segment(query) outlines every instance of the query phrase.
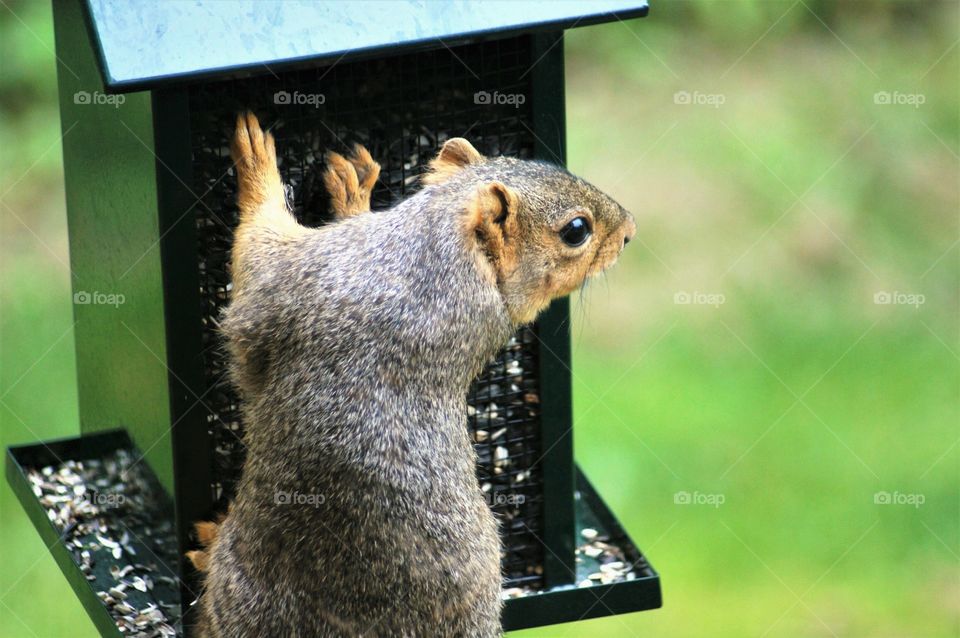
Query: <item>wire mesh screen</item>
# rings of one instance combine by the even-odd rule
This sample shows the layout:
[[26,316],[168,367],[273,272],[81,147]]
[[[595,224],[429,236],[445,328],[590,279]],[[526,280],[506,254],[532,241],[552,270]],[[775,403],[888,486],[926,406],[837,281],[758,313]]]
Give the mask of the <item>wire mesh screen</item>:
[[[218,317],[231,296],[228,262],[233,229],[236,224],[235,187],[228,146],[236,112],[251,107],[276,136],[280,168],[295,215],[306,225],[327,223],[329,201],[320,175],[326,150],[346,151],[353,142],[363,143],[383,167],[373,197],[373,210],[388,207],[417,188],[419,176],[446,138],[466,136],[483,154],[531,157],[534,145],[531,80],[531,43],[528,35],[458,47],[226,82],[198,85],[189,90],[195,192],[204,194],[195,208],[201,285],[207,418],[213,453],[212,498],[222,510],[232,496],[243,463],[244,451],[238,400],[226,377],[226,363],[218,332]],[[542,495],[537,340],[534,327],[521,330],[475,383],[470,393],[468,424],[478,452],[478,481],[501,525],[504,548],[503,565],[508,587],[538,587],[542,582]]]

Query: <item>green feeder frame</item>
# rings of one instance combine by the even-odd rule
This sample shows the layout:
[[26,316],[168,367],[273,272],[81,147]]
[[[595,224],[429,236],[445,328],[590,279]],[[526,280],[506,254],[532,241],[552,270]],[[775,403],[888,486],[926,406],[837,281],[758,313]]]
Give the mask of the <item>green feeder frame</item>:
[[[183,554],[196,546],[191,524],[214,517],[229,501],[244,460],[238,400],[227,381],[216,321],[231,292],[227,265],[236,213],[228,144],[236,112],[251,107],[273,130],[294,213],[307,225],[328,220],[328,203],[317,164],[325,151],[361,141],[383,167],[373,198],[373,211],[390,205],[417,187],[417,176],[447,138],[467,136],[482,153],[565,162],[563,29],[647,15],[645,1],[420,3],[414,2],[173,2],[127,3],[116,0],[61,0],[53,2],[74,299],[81,433],[79,438],[9,448],[7,478],[102,635],[121,636],[120,597],[106,594],[122,574],[137,574],[146,554],[156,569],[147,591],[136,591],[128,608],[156,608],[177,635],[188,634],[199,582]],[[507,631],[660,607],[660,580],[573,462],[568,300],[555,302],[533,327],[524,328],[473,385],[468,423],[476,442],[479,481],[502,525]],[[78,471],[100,486],[109,483],[92,475],[121,467],[131,481],[128,507],[103,514],[101,530],[65,523],[49,509]],[[101,540],[111,530],[128,531],[119,541]]]

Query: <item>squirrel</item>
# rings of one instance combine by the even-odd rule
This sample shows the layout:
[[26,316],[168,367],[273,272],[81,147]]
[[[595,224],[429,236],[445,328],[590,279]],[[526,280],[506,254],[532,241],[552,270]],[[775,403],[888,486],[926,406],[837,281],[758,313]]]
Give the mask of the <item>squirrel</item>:
[[202,548],[188,555],[205,578],[196,627],[203,636],[496,636],[501,634],[501,550],[497,523],[477,484],[475,452],[468,437],[466,396],[471,383],[520,326],[533,321],[544,308],[613,264],[637,228],[631,215],[601,191],[562,168],[539,161],[484,157],[464,138],[446,140],[422,180],[425,187],[388,210],[370,213],[370,194],[379,176],[379,166],[360,145],[348,157],[327,152],[324,177],[335,222],[314,229],[299,225],[287,207],[273,140],[250,112],[239,115],[231,150],[237,173],[239,219],[232,250],[233,297],[221,323],[231,361],[231,379],[242,397],[247,457],[235,498],[225,518],[196,526]]

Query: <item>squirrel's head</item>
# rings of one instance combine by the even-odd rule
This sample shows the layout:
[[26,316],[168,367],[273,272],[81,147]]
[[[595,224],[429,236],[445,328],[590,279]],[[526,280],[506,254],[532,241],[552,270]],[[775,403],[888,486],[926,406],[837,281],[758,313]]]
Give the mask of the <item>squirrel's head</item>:
[[613,265],[626,244],[634,235],[636,227],[632,216],[612,199],[590,184],[559,167],[544,162],[484,157],[465,139],[455,137],[445,143],[423,180],[426,185],[440,185],[459,194],[464,200],[462,228],[483,272],[496,283],[512,320],[518,324],[529,323],[556,298],[565,296],[578,288],[590,277]]

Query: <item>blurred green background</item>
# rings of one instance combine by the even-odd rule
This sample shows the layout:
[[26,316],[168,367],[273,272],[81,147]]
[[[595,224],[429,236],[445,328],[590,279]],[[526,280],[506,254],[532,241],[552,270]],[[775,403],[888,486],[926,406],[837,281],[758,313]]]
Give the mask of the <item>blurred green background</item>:
[[[618,199],[637,216],[639,232],[618,266],[574,301],[576,452],[583,467],[663,577],[664,609],[525,632],[516,636],[960,636],[960,267],[960,155],[960,5],[956,2],[702,2],[656,3],[648,19],[573,30],[567,40],[570,167]],[[3,446],[78,433],[71,305],[50,3],[0,0],[0,441]],[[0,488],[0,636],[93,636],[94,629],[5,483]],[[879,491],[923,503],[918,505],[876,503]]]

